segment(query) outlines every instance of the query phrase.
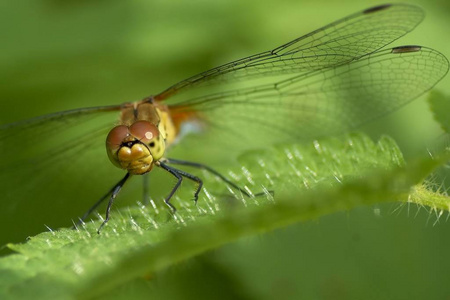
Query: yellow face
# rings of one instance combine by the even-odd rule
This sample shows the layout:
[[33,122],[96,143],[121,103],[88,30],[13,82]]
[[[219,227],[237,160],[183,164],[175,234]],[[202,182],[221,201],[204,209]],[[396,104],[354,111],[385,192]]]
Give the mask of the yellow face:
[[153,123],[141,120],[136,122],[129,126],[123,125],[119,125],[113,128],[109,133],[106,140],[106,147],[109,158],[113,164],[122,169],[126,169],[130,174],[137,175],[145,174],[151,170],[154,163],[163,157],[165,150],[165,144],[164,137]]

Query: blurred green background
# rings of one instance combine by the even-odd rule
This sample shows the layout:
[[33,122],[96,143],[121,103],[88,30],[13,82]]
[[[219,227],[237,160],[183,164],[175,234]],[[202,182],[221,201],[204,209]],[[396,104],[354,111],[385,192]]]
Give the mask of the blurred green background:
[[[275,47],[347,15],[381,3],[374,1],[240,1],[236,0],[218,1],[66,1],[47,0],[43,1],[3,1],[0,5],[0,19],[2,31],[2,49],[0,53],[0,124],[67,109],[134,101],[159,92],[175,82],[215,66]],[[291,299],[300,296],[309,299],[423,299],[450,299],[447,270],[450,266],[445,254],[450,253],[448,214],[440,216],[423,208],[394,204],[364,208],[323,218],[314,223],[300,224],[262,236],[242,240],[156,275],[150,280],[123,289],[124,295],[134,290],[147,289],[157,297],[183,298],[217,296],[218,289],[225,298]],[[361,128],[376,138],[381,134],[388,134],[396,140],[407,158],[422,154],[438,140],[442,134],[426,104],[424,96],[399,111]],[[408,1],[423,7],[427,15],[420,27],[392,45],[413,44],[423,45],[439,50],[450,58],[450,41],[448,37],[450,5],[447,1]],[[14,237],[8,224],[1,223],[0,231],[1,240],[21,241],[23,236]],[[450,78],[446,77],[435,88],[450,95]],[[44,202],[34,205],[52,213],[52,207]],[[34,232],[45,230],[43,226]]]

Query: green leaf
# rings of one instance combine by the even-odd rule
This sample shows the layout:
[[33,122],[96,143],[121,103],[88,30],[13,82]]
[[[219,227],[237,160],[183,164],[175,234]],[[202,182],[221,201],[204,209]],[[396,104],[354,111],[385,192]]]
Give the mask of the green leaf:
[[428,98],[429,105],[433,113],[435,119],[441,126],[441,127],[445,132],[450,133],[450,114],[449,116],[450,108],[450,98],[449,96],[435,90],[433,90],[430,94]]
[[363,205],[392,201],[414,202],[440,209],[448,209],[448,199],[437,196],[418,185],[434,169],[449,160],[448,155],[433,159],[428,157],[405,165],[401,153],[391,138],[383,137],[376,144],[364,135],[352,135],[344,137],[322,140],[311,143],[282,145],[261,151],[252,151],[239,158],[240,166],[224,173],[230,178],[253,193],[265,191],[265,196],[246,198],[233,190],[234,194],[224,191],[223,183],[206,173],[200,175],[205,181],[205,189],[196,207],[192,202],[192,189],[184,185],[173,203],[178,207],[178,213],[172,217],[157,199],[146,207],[138,205],[113,213],[111,220],[100,234],[95,233],[101,221],[92,221],[76,230],[64,229],[40,234],[24,244],[12,244],[8,246],[19,253],[0,259],[0,298],[66,298],[75,296],[85,298],[99,296],[137,278],[141,278],[209,250],[234,241],[242,237],[270,231],[296,222],[312,220],[321,216]]

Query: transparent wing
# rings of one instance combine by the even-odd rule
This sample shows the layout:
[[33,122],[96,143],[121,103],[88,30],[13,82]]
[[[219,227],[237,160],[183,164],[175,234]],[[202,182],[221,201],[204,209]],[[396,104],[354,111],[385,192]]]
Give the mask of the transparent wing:
[[269,143],[302,138],[311,138],[338,133],[390,112],[412,100],[428,90],[444,76],[448,69],[448,61],[443,55],[434,50],[417,46],[379,50],[415,28],[424,17],[423,11],[416,6],[405,4],[394,4],[374,7],[344,18],[274,49],[230,63],[194,76],[173,86],[154,97],[168,105],[173,113],[175,119],[185,120],[185,116],[194,116],[208,124],[211,132],[204,140],[227,140],[237,143],[243,141],[251,147],[259,147]]
[[[53,228],[57,226],[70,226],[70,218],[76,218],[122,176],[122,172],[115,173],[115,169],[108,161],[104,147],[105,136],[118,120],[118,111],[121,106],[107,106],[72,110],[48,115],[24,121],[0,126],[0,188],[1,192],[0,211],[0,217],[5,224],[13,224],[17,230],[13,231],[15,235],[0,237],[0,244],[9,241],[17,241],[18,230],[23,232],[24,236],[45,230],[42,224],[46,224]],[[60,211],[59,215],[47,213],[46,205],[53,205],[51,211]]]
[[[291,75],[280,81],[245,87],[239,87],[229,90],[186,99],[171,107],[174,113],[191,113],[198,116],[211,126],[249,143],[254,147],[264,146],[267,141],[282,141],[306,138],[311,138],[338,133],[354,127],[397,109],[430,89],[445,76],[449,68],[449,63],[445,56],[435,50],[418,46],[404,46],[377,51],[349,62],[324,69],[313,70],[296,75]],[[264,137],[259,145],[257,141],[259,137]]]
[[[81,156],[80,149],[92,142],[92,137],[102,133],[117,121],[117,117],[111,117],[109,113],[117,113],[121,106],[109,106],[75,109],[42,116],[14,123],[7,124],[0,126],[0,172],[4,173],[7,170],[33,165],[42,161],[55,160],[68,153],[73,152]],[[106,116],[109,117],[102,122],[101,118]]]
[[[157,101],[169,98],[166,103],[173,104],[196,95],[206,95],[210,86],[222,85],[222,90],[226,90],[226,84],[232,85],[239,83],[244,86],[250,86],[263,78],[265,82],[276,82],[294,74],[299,75],[313,71],[327,68],[354,60],[380,49],[414,29],[424,19],[424,13],[419,7],[405,4],[394,4],[374,7],[348,16],[272,50],[261,53],[220,66],[187,79],[176,84],[154,97]],[[183,98],[173,97],[177,93],[183,94]],[[191,91],[191,94],[184,94]]]

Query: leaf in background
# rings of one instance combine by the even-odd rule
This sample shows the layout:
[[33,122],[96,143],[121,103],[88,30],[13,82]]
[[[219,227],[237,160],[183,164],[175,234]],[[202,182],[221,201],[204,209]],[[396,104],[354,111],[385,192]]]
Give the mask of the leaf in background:
[[450,133],[450,98],[449,96],[435,90],[433,90],[430,94],[428,98],[428,103],[429,101],[430,108],[433,113],[435,119],[441,126],[441,127],[445,132]]

